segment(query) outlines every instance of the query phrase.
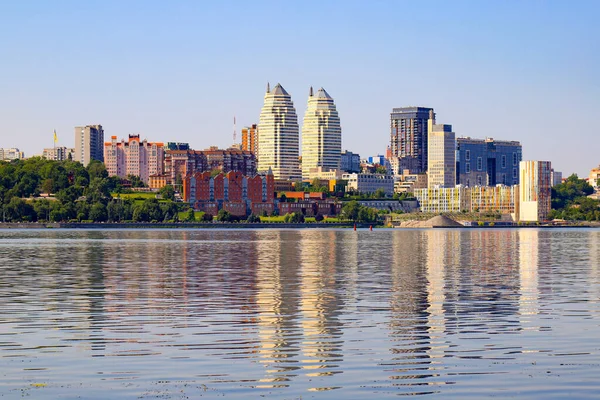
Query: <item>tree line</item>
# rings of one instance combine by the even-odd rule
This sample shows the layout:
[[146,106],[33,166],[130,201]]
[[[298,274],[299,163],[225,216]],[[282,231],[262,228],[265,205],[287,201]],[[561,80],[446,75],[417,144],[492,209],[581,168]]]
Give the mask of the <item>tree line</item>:
[[593,187],[583,179],[579,179],[577,175],[573,174],[567,178],[564,182],[552,188],[551,200],[552,204],[552,209],[549,218],[554,219],[575,220],[600,221],[600,201],[587,197],[595,192]]
[[[163,221],[178,221],[178,213],[184,206],[174,202],[174,191],[169,185],[161,190],[162,201],[153,198],[140,201],[120,198],[118,194],[126,191],[121,184],[121,179],[117,177],[109,177],[104,164],[98,161],[92,161],[86,168],[79,162],[70,160],[60,161],[48,160],[38,157],[34,157],[23,160],[15,160],[8,162],[0,161],[0,219],[5,222],[63,222],[68,221],[91,222],[111,222],[134,221],[138,222]],[[110,193],[117,193],[117,197],[113,197]]]

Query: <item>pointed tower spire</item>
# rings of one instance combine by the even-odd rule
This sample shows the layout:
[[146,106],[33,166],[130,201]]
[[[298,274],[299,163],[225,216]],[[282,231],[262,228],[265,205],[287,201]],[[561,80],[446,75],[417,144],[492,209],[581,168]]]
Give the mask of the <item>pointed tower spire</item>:
[[268,81],[267,86],[266,92],[269,93],[270,91],[270,84]]
[[313,88],[311,85],[309,93],[309,97],[312,97],[313,95]]

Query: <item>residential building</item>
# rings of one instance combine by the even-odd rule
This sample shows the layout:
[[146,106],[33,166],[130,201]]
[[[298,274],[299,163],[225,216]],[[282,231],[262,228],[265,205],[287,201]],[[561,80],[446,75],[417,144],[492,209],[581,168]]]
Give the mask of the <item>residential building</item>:
[[244,127],[242,130],[242,145],[241,149],[243,150],[252,152],[256,156],[258,153],[258,130],[256,124],[252,124],[252,125],[248,127]]
[[149,178],[148,183],[148,187],[152,189],[160,189],[167,185],[168,180],[168,176],[165,174],[161,174],[159,175],[150,175]]
[[414,194],[418,201],[421,211],[425,213],[458,213],[469,210],[470,206],[470,199],[464,187],[457,186],[455,187],[434,187],[430,186],[426,189],[418,189],[414,190]]
[[260,214],[264,211],[270,214],[274,211],[275,190],[273,174],[269,171],[266,175],[245,176],[237,171],[231,171],[213,176],[210,171],[192,173],[186,176],[183,181],[183,200],[191,204],[196,209],[215,215],[221,208],[237,216],[245,216],[251,213]]
[[[403,169],[410,169],[410,173],[421,173],[426,172],[428,165],[427,155],[428,147],[428,122],[431,113],[436,118],[432,108],[420,107],[405,107],[401,108],[394,108],[391,114],[390,150],[391,156],[400,158],[405,160]],[[412,168],[404,168],[409,165]]]
[[401,175],[395,175],[394,192],[397,193],[406,193],[404,192],[413,193],[417,189],[424,189],[428,187],[428,178],[427,174],[410,174],[408,169]]
[[536,222],[547,220],[551,209],[551,189],[552,185],[551,170],[551,162],[547,161],[520,161],[520,208],[519,221]]
[[299,180],[301,176],[299,165],[299,131],[297,115],[291,97],[279,83],[272,91],[267,84],[267,91],[264,98],[264,104],[260,116],[258,127],[258,171],[265,172],[271,169],[276,179]]
[[85,126],[75,127],[75,147],[74,160],[79,162],[86,166],[93,160],[104,161],[104,132],[101,125],[87,125]]
[[316,179],[328,181],[334,179],[341,179],[344,172],[339,169],[332,169],[321,167],[311,168],[309,171],[310,178],[309,181]]
[[202,172],[218,170],[224,173],[235,171],[247,176],[252,176],[256,174],[256,160],[255,156],[252,152],[244,150],[232,149],[225,150],[212,147],[206,150],[167,150],[165,157],[165,173],[168,177],[168,184],[176,185],[187,175],[197,172]]
[[339,170],[341,161],[341,132],[340,119],[333,98],[321,87],[315,95],[311,86],[309,93],[308,103],[303,122],[302,133],[302,179],[312,179],[311,171],[317,168],[321,168],[324,170]]
[[589,178],[588,180],[589,184],[595,188],[597,188],[600,186],[598,183],[600,180],[600,166],[596,167],[598,168],[593,168],[590,172]]
[[348,173],[358,173],[361,171],[360,162],[360,155],[346,150],[341,153],[340,162],[340,167],[341,171]]
[[9,161],[11,160],[24,159],[24,153],[17,148],[0,148],[0,160]]
[[556,171],[553,168],[551,171],[551,175],[552,187],[553,187],[562,183],[562,172]]
[[515,185],[519,183],[519,163],[522,158],[522,147],[519,141],[497,141],[491,138],[485,139],[473,139],[469,137],[461,137],[456,139],[457,153],[456,183],[468,186],[494,186],[498,184],[503,184],[509,186]]
[[462,186],[457,186],[450,188],[435,187],[430,187],[426,189],[415,189],[414,194],[418,201],[421,211],[427,213],[450,213],[473,212],[497,212],[504,215],[510,215],[513,220],[517,220],[519,215],[519,185],[513,186],[498,185],[493,187],[485,186],[468,187]]
[[455,135],[452,131],[452,125],[436,124],[433,111],[430,112],[431,117],[428,121],[428,168],[427,170],[429,187],[454,187],[456,184]]
[[104,144],[104,162],[109,176],[117,176],[123,178],[130,176],[135,176],[140,178],[145,184],[149,184],[149,177],[155,175],[162,175],[164,172],[164,144],[159,142],[149,142],[145,139],[141,140],[139,135],[134,135],[130,134],[127,141],[124,139],[118,141],[117,136],[111,136],[111,141]]
[[61,161],[69,159],[69,154],[71,157],[71,159],[74,159],[75,148],[69,148],[62,146],[61,147],[45,148],[43,150],[42,157],[49,160]]
[[177,142],[167,142],[166,150],[190,150],[190,148],[189,143]]
[[387,163],[386,157],[383,155],[377,155],[375,156],[370,156],[365,159],[366,162],[370,164],[376,164],[381,166],[385,166]]
[[362,193],[373,193],[382,188],[386,196],[391,196],[394,192],[394,177],[391,175],[384,174],[356,173],[351,174],[343,174],[341,178],[347,182],[347,191]]

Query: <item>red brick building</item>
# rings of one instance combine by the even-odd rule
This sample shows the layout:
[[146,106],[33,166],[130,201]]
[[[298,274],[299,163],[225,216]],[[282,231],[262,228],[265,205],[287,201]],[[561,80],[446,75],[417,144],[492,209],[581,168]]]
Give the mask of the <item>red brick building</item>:
[[214,215],[222,208],[236,216],[246,216],[250,213],[261,214],[264,210],[270,215],[275,208],[274,178],[272,172],[265,175],[256,175],[251,177],[245,176],[240,172],[231,171],[226,174],[219,174],[211,178],[211,172],[197,172],[187,175],[183,181],[183,200],[192,204],[195,209],[208,212]]

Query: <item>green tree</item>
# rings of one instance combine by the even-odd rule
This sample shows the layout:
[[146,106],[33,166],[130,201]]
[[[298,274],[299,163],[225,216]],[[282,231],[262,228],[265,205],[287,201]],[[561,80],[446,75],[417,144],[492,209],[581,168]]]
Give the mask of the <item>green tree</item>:
[[218,211],[217,216],[217,221],[222,222],[229,222],[233,221],[233,216],[227,211],[223,209],[222,209]]
[[205,222],[212,222],[214,218],[214,216],[213,215],[207,212],[205,212],[202,216],[202,220]]
[[94,221],[95,222],[103,222],[107,220],[107,210],[105,205],[101,202],[95,202],[91,207],[89,213],[89,219]]
[[175,191],[172,185],[166,185],[159,190],[159,193],[163,199],[168,200],[175,201]]
[[4,208],[6,220],[14,222],[18,222],[22,221],[27,222],[35,221],[36,217],[35,211],[32,205],[18,197],[13,197]]
[[194,222],[196,221],[195,212],[193,208],[190,208],[187,213],[186,220],[188,222]]
[[261,221],[259,216],[254,214],[250,214],[247,218],[246,222],[251,223],[260,223]]
[[108,178],[108,173],[104,164],[100,161],[96,160],[91,160],[87,167],[87,169],[86,167],[89,176],[89,180],[91,181],[96,178]]

